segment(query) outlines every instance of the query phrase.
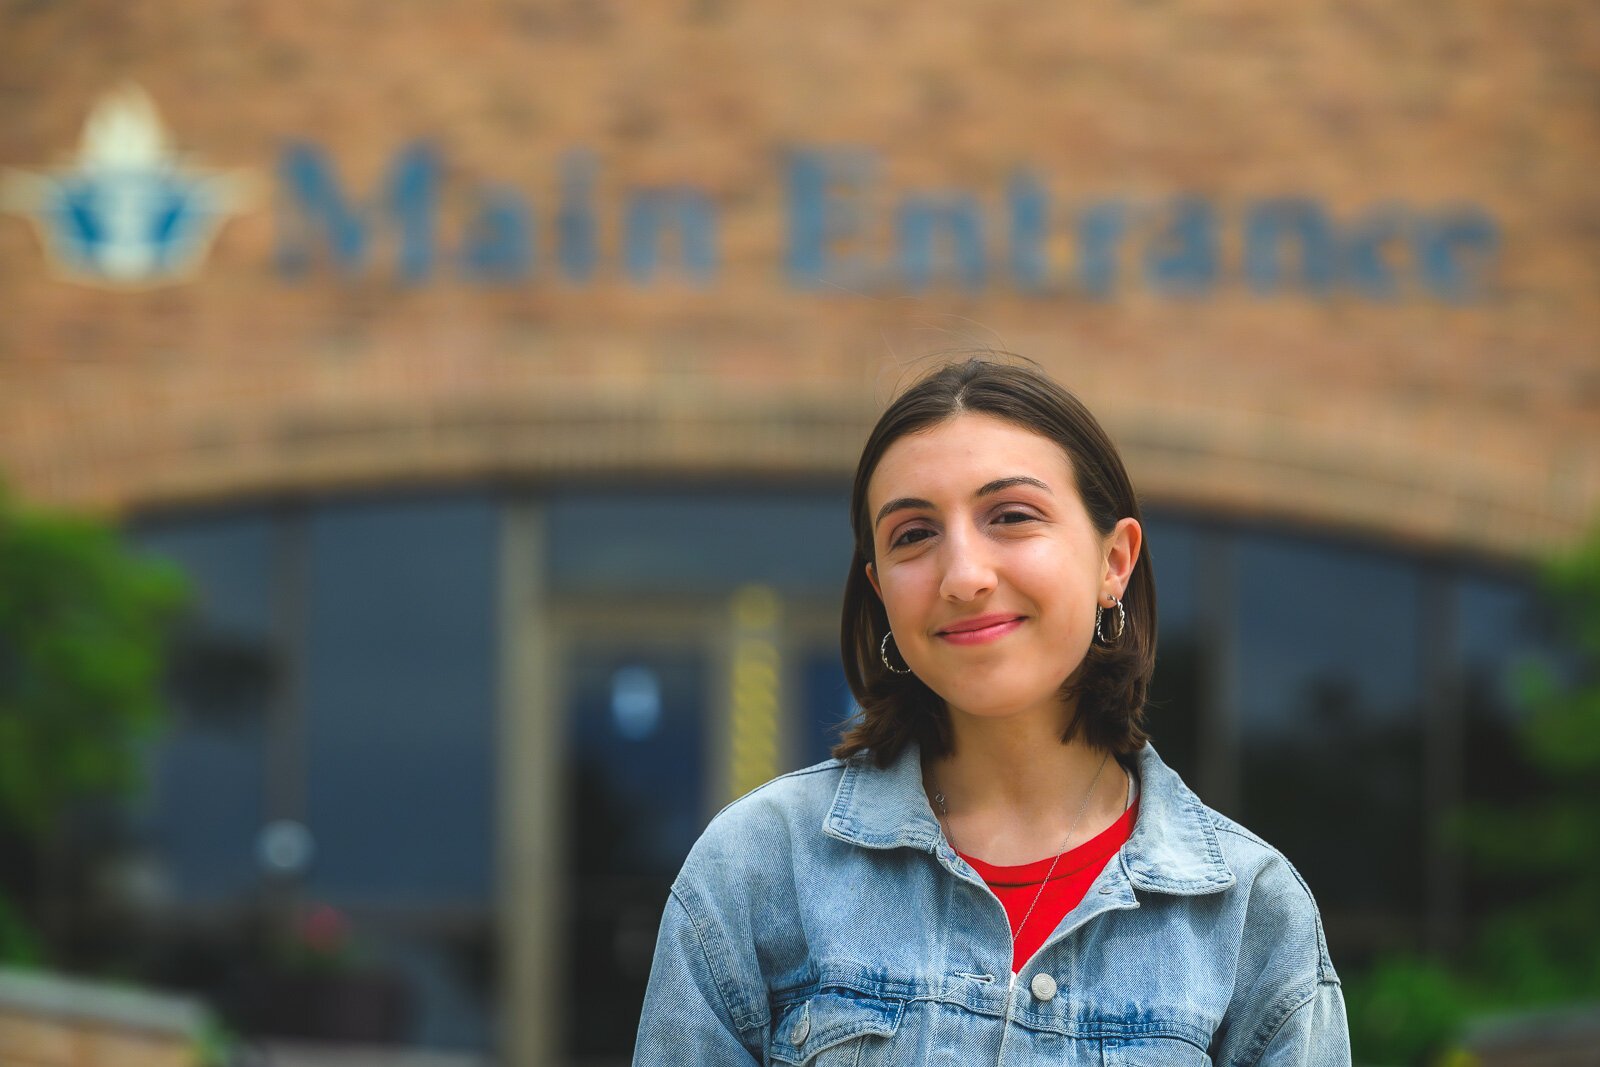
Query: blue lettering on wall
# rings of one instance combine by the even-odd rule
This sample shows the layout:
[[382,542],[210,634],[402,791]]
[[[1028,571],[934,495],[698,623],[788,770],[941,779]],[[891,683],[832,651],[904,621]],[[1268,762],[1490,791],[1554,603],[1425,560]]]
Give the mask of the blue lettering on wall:
[[1009,210],[1009,264],[1012,280],[1019,290],[1031,293],[1042,293],[1048,285],[1048,270],[1045,251],[1045,245],[1050,226],[1048,193],[1040,179],[1030,171],[1018,171],[1012,175],[1007,187],[1007,202]]
[[470,218],[461,249],[461,268],[467,277],[490,283],[509,283],[526,278],[533,267],[534,224],[523,198],[513,190],[485,186],[477,195],[475,208]]
[[690,279],[701,285],[709,283],[716,269],[714,213],[709,198],[694,189],[680,187],[671,189],[637,190],[630,195],[624,216],[624,255],[628,274],[633,281],[644,284],[654,277],[659,257],[661,238],[669,223],[675,225],[682,261]]
[[423,142],[404,148],[391,168],[378,207],[353,207],[342,195],[330,164],[320,150],[309,144],[293,144],[285,152],[280,169],[286,195],[277,260],[286,274],[303,274],[312,257],[313,234],[318,228],[337,268],[349,276],[364,271],[371,240],[370,230],[375,214],[398,226],[400,237],[398,276],[412,282],[424,280],[431,273],[435,251],[434,228],[436,219],[439,164],[436,154]]
[[1500,234],[1494,222],[1478,209],[1471,206],[1452,209],[1438,218],[1420,220],[1416,238],[1418,259],[1422,278],[1434,295],[1452,302],[1466,302],[1489,288],[1489,276],[1500,247]]
[[788,217],[786,272],[791,283],[801,288],[856,292],[870,287],[874,275],[863,256],[851,246],[863,236],[865,214],[862,201],[868,196],[874,168],[873,155],[862,151],[797,151],[789,157],[786,170]]
[[1077,227],[1078,270],[1077,279],[1081,292],[1089,297],[1102,298],[1111,294],[1118,276],[1117,245],[1124,232],[1127,212],[1125,206],[1119,202],[1093,203],[1079,215]]
[[565,154],[560,165],[560,203],[557,218],[558,256],[564,276],[574,282],[586,282],[595,271],[599,259],[597,234],[598,228],[593,201],[594,174],[596,167],[592,154],[581,150]]
[[1217,282],[1220,255],[1217,217],[1213,206],[1199,197],[1187,196],[1175,200],[1168,220],[1152,239],[1145,252],[1145,271],[1150,284],[1157,291],[1173,295],[1196,296],[1207,294]]
[[[1339,220],[1315,199],[1302,196],[1267,197],[1228,211],[1198,194],[1140,203],[1114,198],[1065,203],[1054,199],[1043,175],[1018,167],[992,198],[966,188],[882,190],[876,156],[867,150],[802,148],[787,154],[781,178],[786,195],[781,272],[791,285],[806,290],[849,294],[956,286],[973,293],[998,284],[1040,298],[1107,299],[1135,286],[1170,297],[1210,297],[1232,284],[1262,297],[1350,295],[1375,301],[1419,294],[1460,303],[1490,291],[1503,241],[1494,220],[1471,204],[1430,211],[1384,201]],[[622,188],[611,205],[597,200],[598,162],[588,150],[571,150],[557,161],[555,204],[549,205],[549,256],[540,258],[537,205],[514,188],[482,183],[453,198],[462,236],[446,261],[459,278],[482,284],[512,284],[546,275],[580,286],[605,278],[645,287],[671,273],[704,288],[714,283],[720,264],[717,206],[705,191],[686,185]],[[346,193],[324,151],[310,144],[291,144],[282,155],[278,262],[285,275],[303,276],[319,255],[347,278],[384,267],[375,261],[375,247],[395,248],[394,276],[412,284],[432,277],[437,261],[442,165],[434,148],[418,141],[399,151],[374,192],[362,199]],[[612,263],[603,259],[602,224],[614,220],[618,239]]]
[[908,290],[921,291],[935,278],[958,281],[969,290],[980,289],[984,283],[986,271],[981,214],[977,200],[969,194],[952,193],[939,195],[909,195],[902,199],[897,214],[898,257],[902,283]]
[[[1245,225],[1244,270],[1250,287],[1258,294],[1271,295],[1293,286],[1319,296],[1328,294],[1337,275],[1336,250],[1330,223],[1320,206],[1308,199],[1287,197],[1259,201],[1247,209]],[[1285,279],[1289,273],[1296,275],[1291,282]]]
[[1369,299],[1385,301],[1394,299],[1399,293],[1398,278],[1392,256],[1406,234],[1408,220],[1406,210],[1396,205],[1383,204],[1371,208],[1346,227],[1342,237],[1341,281],[1354,292]]

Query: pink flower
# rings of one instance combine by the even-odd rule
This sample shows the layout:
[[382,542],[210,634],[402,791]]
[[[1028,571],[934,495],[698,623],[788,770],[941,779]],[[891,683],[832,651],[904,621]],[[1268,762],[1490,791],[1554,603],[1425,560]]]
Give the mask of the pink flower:
[[346,945],[350,931],[350,923],[341,911],[325,902],[312,905],[302,916],[299,926],[300,941],[313,953],[336,956]]

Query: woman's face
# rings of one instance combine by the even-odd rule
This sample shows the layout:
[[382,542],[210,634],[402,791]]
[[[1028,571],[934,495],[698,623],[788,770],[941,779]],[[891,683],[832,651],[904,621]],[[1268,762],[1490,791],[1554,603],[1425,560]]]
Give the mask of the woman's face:
[[868,577],[884,604],[897,647],[908,666],[958,714],[987,718],[1036,715],[1065,726],[1059,689],[1082,660],[1093,636],[1096,604],[1107,606],[1126,589],[1142,537],[1137,521],[1124,517],[1108,537],[1099,536],[1078,496],[1068,457],[1051,439],[990,415],[965,413],[892,443],[869,480],[867,498],[877,561],[867,564]]

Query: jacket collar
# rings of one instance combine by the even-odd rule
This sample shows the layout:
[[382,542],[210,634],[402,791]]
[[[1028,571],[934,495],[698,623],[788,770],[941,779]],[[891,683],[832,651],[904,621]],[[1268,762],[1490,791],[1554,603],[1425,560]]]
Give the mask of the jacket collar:
[[[1224,859],[1214,824],[1203,804],[1148,743],[1134,755],[1134,770],[1140,781],[1139,811],[1133,834],[1122,850],[1123,865],[1134,887],[1169,894],[1194,895],[1216,892],[1234,885],[1235,878]],[[879,769],[865,756],[848,760],[822,828],[825,834],[856,846],[885,849],[905,847],[934,852],[942,841],[942,833],[923,790],[920,751],[913,742],[888,768]]]

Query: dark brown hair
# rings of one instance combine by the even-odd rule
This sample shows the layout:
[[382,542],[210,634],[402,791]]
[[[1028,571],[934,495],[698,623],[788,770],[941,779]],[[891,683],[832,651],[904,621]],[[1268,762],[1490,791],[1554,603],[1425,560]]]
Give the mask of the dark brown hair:
[[[891,403],[869,435],[855,473],[851,501],[854,550],[845,586],[841,632],[844,673],[862,713],[832,752],[841,759],[866,752],[880,767],[889,765],[911,740],[917,742],[928,759],[949,754],[953,742],[946,703],[914,674],[889,672],[880,658],[880,643],[889,626],[885,609],[866,577],[865,566],[876,558],[867,498],[868,483],[886,450],[897,440],[967,412],[995,416],[1054,441],[1067,455],[1078,494],[1097,533],[1106,537],[1122,517],[1141,518],[1138,502],[1117,450],[1095,418],[1077,398],[1034,366],[972,358],[931,371]],[[1089,744],[1123,756],[1144,745],[1143,712],[1155,660],[1156,598],[1149,551],[1143,541],[1123,600],[1127,628],[1109,645],[1093,640],[1081,664],[1064,683],[1062,697],[1076,700],[1076,714],[1063,735],[1063,743],[1079,736]]]

